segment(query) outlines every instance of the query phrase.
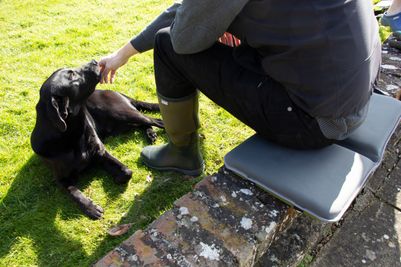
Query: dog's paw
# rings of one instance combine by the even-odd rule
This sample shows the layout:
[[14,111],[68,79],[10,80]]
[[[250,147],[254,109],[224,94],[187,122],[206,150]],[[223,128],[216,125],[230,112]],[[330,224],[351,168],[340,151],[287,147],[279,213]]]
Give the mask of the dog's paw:
[[146,130],[146,134],[149,140],[152,144],[156,142],[157,136],[156,132],[153,132],[155,131],[151,128],[147,128]]
[[96,220],[101,218],[104,212],[104,210],[100,206],[95,204],[92,202],[86,206],[84,210],[85,214],[89,216],[92,219]]
[[132,171],[129,169],[125,167],[124,167],[119,175],[114,176],[114,181],[118,184],[122,184],[126,183],[131,179],[132,175]]
[[164,123],[162,119],[154,119],[155,125],[156,126],[160,128],[164,128],[163,129],[165,128]]

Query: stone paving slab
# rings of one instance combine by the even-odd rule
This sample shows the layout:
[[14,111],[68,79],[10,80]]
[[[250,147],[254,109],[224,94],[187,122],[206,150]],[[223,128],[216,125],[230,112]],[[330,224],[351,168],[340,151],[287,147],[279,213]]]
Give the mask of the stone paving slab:
[[388,178],[385,183],[382,187],[377,193],[377,196],[384,201],[401,210],[401,162],[400,160],[389,175]]
[[268,250],[259,260],[255,267],[278,266],[296,266],[303,258],[307,254],[309,250],[313,248],[330,229],[331,223],[322,222],[305,214],[296,217],[290,227],[278,235]]
[[336,232],[330,241],[320,252],[318,256],[312,265],[313,267],[336,266],[357,266],[392,267],[401,266],[400,255],[400,247],[397,235],[401,234],[401,212],[386,204],[378,200],[376,200],[361,213],[354,211],[349,216],[341,227],[340,231]]

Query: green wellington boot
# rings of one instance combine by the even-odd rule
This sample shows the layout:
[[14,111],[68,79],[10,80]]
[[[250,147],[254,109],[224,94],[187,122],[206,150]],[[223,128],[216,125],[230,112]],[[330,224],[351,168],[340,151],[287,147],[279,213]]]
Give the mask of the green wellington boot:
[[159,95],[159,101],[160,109],[164,123],[165,129],[169,138],[169,143],[162,145],[146,146],[141,153],[141,157],[145,165],[151,168],[159,170],[167,170],[176,171],[187,175],[196,176],[200,175],[203,171],[204,167],[204,163],[199,150],[199,137],[197,131],[199,127],[198,110],[198,93],[191,96],[179,99],[169,99]]

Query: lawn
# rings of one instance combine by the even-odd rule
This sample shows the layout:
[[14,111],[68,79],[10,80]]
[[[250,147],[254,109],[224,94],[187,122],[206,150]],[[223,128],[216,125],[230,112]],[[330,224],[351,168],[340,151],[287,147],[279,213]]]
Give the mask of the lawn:
[[[64,192],[57,187],[51,173],[31,150],[29,138],[35,122],[35,106],[38,100],[40,86],[53,71],[61,67],[75,67],[94,59],[99,59],[123,45],[173,1],[149,0],[126,1],[120,0],[58,1],[54,0],[38,1],[0,0],[0,102],[0,266],[88,266],[138,229],[144,228],[162,213],[172,207],[174,200],[191,190],[192,186],[203,177],[189,178],[170,172],[163,173],[150,170],[142,164],[138,157],[141,150],[148,143],[143,132],[135,131],[105,140],[107,149],[133,170],[133,177],[127,186],[116,185],[106,173],[97,169],[88,170],[82,177],[79,187],[105,210],[104,219],[93,221],[84,216]],[[223,156],[253,132],[220,108],[202,96],[200,106],[202,148],[206,163],[205,175],[216,172],[223,163]],[[114,85],[99,85],[98,89],[110,89],[122,92],[137,99],[156,102],[151,51],[135,57],[118,73]],[[133,222],[133,228],[126,235],[116,238],[107,236],[106,230],[117,224]],[[157,130],[159,144],[167,140],[163,130]],[[156,117],[160,114],[148,114]]]

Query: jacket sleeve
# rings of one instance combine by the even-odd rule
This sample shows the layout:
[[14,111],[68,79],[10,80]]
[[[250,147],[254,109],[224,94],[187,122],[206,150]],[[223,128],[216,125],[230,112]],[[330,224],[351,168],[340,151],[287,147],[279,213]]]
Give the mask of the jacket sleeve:
[[175,18],[171,28],[171,36],[173,48],[177,54],[190,54],[202,51],[212,46],[227,29],[232,22],[248,1],[249,0],[183,0],[181,5],[177,7]]
[[162,13],[153,21],[141,32],[130,41],[131,45],[138,51],[142,53],[151,49],[153,49],[155,35],[157,31],[163,28],[168,27],[171,25],[175,17],[177,9],[179,8],[180,4],[179,2],[176,2]]

